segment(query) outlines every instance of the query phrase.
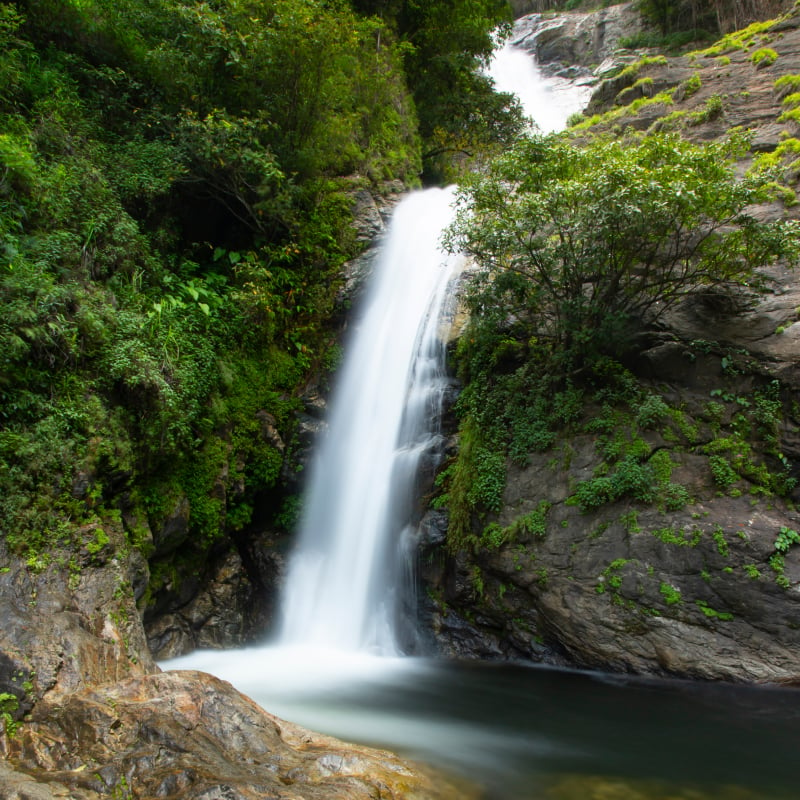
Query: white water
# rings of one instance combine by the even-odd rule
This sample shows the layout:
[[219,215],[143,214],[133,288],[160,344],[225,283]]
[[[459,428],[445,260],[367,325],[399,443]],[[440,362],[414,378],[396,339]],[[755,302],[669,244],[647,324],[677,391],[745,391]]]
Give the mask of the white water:
[[278,643],[319,646],[389,655],[397,653],[395,622],[401,585],[404,542],[411,536],[415,506],[414,488],[420,461],[436,450],[438,421],[446,382],[444,372],[444,344],[438,328],[449,282],[462,259],[445,255],[439,245],[440,234],[453,217],[453,189],[433,189],[408,195],[397,207],[374,274],[363,320],[358,325],[333,402],[329,432],[315,464],[301,527],[299,545],[290,562]]
[[487,70],[487,74],[492,78],[498,91],[511,93],[518,97],[525,113],[544,134],[563,129],[571,115],[586,107],[593,88],[586,86],[577,86],[563,78],[543,76],[532,55],[526,51],[507,42],[497,50]]
[[[413,556],[406,551],[414,533],[415,483],[421,460],[434,456],[444,388],[444,347],[438,326],[449,282],[461,260],[442,253],[438,238],[452,219],[453,190],[431,189],[410,194],[395,210],[367,300],[366,313],[349,348],[346,365],[333,400],[329,432],[316,460],[301,526],[298,547],[290,562],[277,643],[393,655],[399,653],[395,626],[402,587],[402,562]],[[488,71],[500,90],[517,93],[527,114],[544,133],[563,128],[569,115],[586,104],[587,91],[560,79],[544,78],[529,53],[507,44],[498,49]]]

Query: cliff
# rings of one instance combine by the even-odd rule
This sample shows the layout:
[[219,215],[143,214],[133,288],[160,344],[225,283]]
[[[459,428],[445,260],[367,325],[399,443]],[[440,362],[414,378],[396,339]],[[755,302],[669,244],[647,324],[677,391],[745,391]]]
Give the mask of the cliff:
[[[501,511],[472,518],[472,531],[498,531],[493,544],[470,549],[447,547],[447,517],[441,509],[429,514],[423,539],[426,580],[425,609],[430,626],[443,652],[484,657],[511,657],[627,672],[736,681],[797,683],[800,677],[800,516],[796,511],[800,421],[795,401],[800,355],[797,277],[785,262],[762,273],[763,292],[706,292],[687,300],[641,334],[643,344],[624,363],[636,382],[628,402],[587,404],[572,432],[559,434],[551,448],[528,455],[524,465],[507,460]],[[796,96],[790,95],[800,73],[800,11],[771,22],[760,23],[701,51],[666,57],[650,53],[599,82],[586,115],[574,121],[569,134],[577,141],[607,134],[622,139],[671,130],[697,143],[721,139],[734,129],[747,132],[750,144],[739,166],[742,175],[756,163],[777,169],[774,199],[754,211],[759,219],[796,218]],[[613,478],[617,457],[638,448],[668,464],[664,478],[686,502],[645,502],[575,494]],[[549,26],[570,27],[546,21],[542,44],[534,31],[526,35],[533,51],[546,56]],[[651,397],[649,410],[641,405],[643,395]]]

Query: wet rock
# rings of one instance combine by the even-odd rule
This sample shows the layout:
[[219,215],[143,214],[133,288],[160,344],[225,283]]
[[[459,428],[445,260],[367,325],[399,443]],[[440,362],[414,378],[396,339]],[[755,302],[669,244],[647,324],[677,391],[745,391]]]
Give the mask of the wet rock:
[[420,523],[418,530],[418,547],[423,556],[433,548],[439,548],[445,546],[448,523],[448,514],[442,509],[432,509],[425,513]]
[[512,43],[532,53],[540,65],[546,68],[556,64],[577,73],[576,67],[593,68],[616,55],[620,40],[638,33],[642,28],[642,21],[633,1],[590,12],[572,12],[555,15],[531,14],[516,20]]
[[234,549],[222,554],[202,580],[186,581],[172,592],[168,586],[156,598],[145,618],[148,646],[155,659],[162,660],[185,654],[199,648],[220,648],[241,646],[251,640],[253,628],[252,610],[261,606],[240,556]]
[[[317,800],[370,800],[379,796],[388,800],[443,800],[478,796],[469,786],[454,784],[441,775],[435,777],[389,753],[346,744],[274,718],[224,682],[199,672],[166,672],[76,692],[55,704],[41,703],[17,736],[8,743],[10,761],[17,770],[41,782],[42,793],[20,795],[27,800],[51,800],[66,785],[73,800],[87,800],[116,793],[140,800],[155,798],[190,800]],[[23,789],[28,783],[22,774],[15,779]]]
[[183,494],[174,499],[172,507],[165,516],[159,527],[153,530],[153,539],[156,556],[163,556],[173,552],[185,542],[188,535],[190,510],[189,501]]
[[800,528],[800,516],[778,499],[758,500],[748,495],[722,495],[714,483],[705,456],[671,451],[677,464],[672,477],[696,500],[681,511],[667,513],[656,507],[622,501],[585,514],[567,501],[577,482],[591,477],[601,460],[589,435],[566,442],[568,465],[552,452],[532,455],[529,467],[510,466],[499,525],[507,525],[545,500],[550,504],[544,537],[524,535],[473,556],[463,552],[451,557],[440,554],[437,568],[424,571],[429,604],[426,613],[444,652],[483,658],[495,651],[504,655],[618,671],[734,681],[791,682],[800,677],[800,547],[788,551],[781,583],[771,565],[775,540],[780,528]]
[[356,191],[353,197],[353,211],[354,223],[357,233],[357,238],[362,241],[371,242],[384,231],[384,222],[374,195],[366,189]]
[[287,448],[278,430],[276,417],[264,410],[260,410],[255,414],[260,426],[260,434],[262,439],[274,447],[278,452],[283,453]]
[[91,553],[85,550],[83,563],[75,558],[75,551],[53,551],[48,558],[25,561],[8,552],[5,542],[0,541],[0,688],[19,697],[19,717],[44,696],[61,696],[87,685],[138,676],[154,668],[145,640],[138,613],[129,588],[141,567],[130,557],[121,526],[112,520],[105,520],[102,529],[109,543],[101,547],[97,538],[89,542]]

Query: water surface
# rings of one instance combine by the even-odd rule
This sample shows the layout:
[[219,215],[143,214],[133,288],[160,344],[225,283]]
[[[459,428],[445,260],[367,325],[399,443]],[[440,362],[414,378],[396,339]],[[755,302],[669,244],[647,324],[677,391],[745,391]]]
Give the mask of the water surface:
[[528,800],[567,797],[621,800],[732,798],[774,800],[800,797],[796,761],[800,735],[800,691],[679,681],[661,681],[536,666],[378,657],[332,650],[263,647],[234,653],[203,652],[169,662],[164,667],[203,669],[228,680],[271,712],[310,728],[351,741],[386,748],[477,781],[496,800]]

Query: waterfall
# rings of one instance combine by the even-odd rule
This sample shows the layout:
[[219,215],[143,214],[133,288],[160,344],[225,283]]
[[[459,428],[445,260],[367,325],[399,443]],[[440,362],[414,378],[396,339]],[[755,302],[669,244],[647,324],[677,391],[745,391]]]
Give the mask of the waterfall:
[[571,115],[585,108],[591,95],[592,87],[588,85],[580,86],[563,78],[555,76],[547,78],[543,77],[531,53],[506,41],[495,53],[487,71],[498,91],[514,94],[519,100],[525,113],[544,134],[563,129]]
[[[440,439],[437,430],[443,393],[447,387],[444,366],[443,310],[453,299],[447,288],[461,267],[462,258],[445,255],[440,246],[441,233],[453,218],[454,190],[434,188],[409,194],[394,211],[360,319],[355,319],[343,369],[333,393],[328,427],[311,470],[296,550],[290,558],[281,604],[282,616],[272,645],[251,652],[198,653],[171,661],[171,667],[206,669],[261,697],[275,711],[291,692],[303,693],[340,680],[364,679],[378,669],[383,676],[401,660],[408,671],[410,660],[384,657],[401,654],[397,627],[404,571],[413,554],[403,552],[413,538],[418,509],[418,472],[435,459]],[[543,130],[564,126],[566,107],[574,108],[587,93],[574,85],[570,96],[556,79],[542,77],[529,54],[516,66],[538,89],[540,101],[526,110]],[[521,51],[502,47],[491,70],[497,72],[510,55],[516,61]],[[546,123],[551,103],[559,106],[561,122]],[[266,687],[275,687],[277,695],[265,696]]]
[[[328,432],[313,466],[297,547],[289,562],[277,643],[389,655],[399,653],[396,629],[402,584],[404,544],[413,539],[417,506],[415,488],[421,462],[435,456],[442,396],[445,390],[444,351],[439,325],[448,285],[462,259],[444,254],[438,240],[453,216],[453,189],[430,189],[410,194],[397,206],[375,270],[363,317],[347,349],[345,367],[333,397]],[[544,132],[564,127],[567,116],[585,101],[574,85],[566,95],[557,79],[543,79],[530,54],[506,44],[496,54],[489,71],[499,88],[519,95],[526,111]]]
[[344,370],[333,396],[328,435],[322,443],[311,476],[297,548],[289,563],[278,642],[395,654],[398,650],[394,628],[400,591],[403,543],[413,529],[416,505],[414,488],[421,461],[432,456],[438,444],[437,428],[446,381],[444,373],[444,345],[439,328],[448,285],[462,259],[443,253],[438,240],[452,217],[453,189],[433,189],[409,194],[397,207],[376,265],[363,316],[348,347]]

